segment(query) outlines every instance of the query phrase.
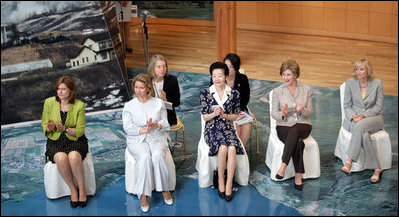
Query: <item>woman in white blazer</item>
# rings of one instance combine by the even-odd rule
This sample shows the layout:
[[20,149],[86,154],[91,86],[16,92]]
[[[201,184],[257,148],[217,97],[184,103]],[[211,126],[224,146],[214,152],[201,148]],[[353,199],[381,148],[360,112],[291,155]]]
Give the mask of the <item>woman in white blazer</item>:
[[370,134],[382,129],[384,125],[382,113],[383,107],[383,84],[381,80],[373,77],[372,66],[368,59],[362,58],[354,63],[353,78],[347,79],[344,96],[344,104],[345,118],[342,127],[352,133],[352,135],[347,153],[348,154],[348,158],[341,170],[346,173],[350,173],[351,166],[353,161],[357,161],[362,146],[364,148],[366,165],[371,168],[375,168],[373,175],[370,180],[372,183],[377,183],[381,177],[382,173],[375,153],[371,145]]
[[139,196],[141,204],[141,208],[143,212],[149,212],[149,207],[148,198],[151,194],[153,189],[163,192],[164,202],[168,205],[173,205],[173,200],[170,193],[169,180],[170,176],[166,162],[166,152],[168,149],[167,136],[165,131],[169,130],[170,126],[168,122],[166,109],[162,100],[154,97],[154,91],[151,80],[151,77],[147,74],[141,73],[134,78],[132,83],[134,91],[136,97],[125,104],[122,114],[123,123],[123,127],[126,134],[128,151],[131,153],[136,161],[136,168],[138,176],[136,182],[133,192]]

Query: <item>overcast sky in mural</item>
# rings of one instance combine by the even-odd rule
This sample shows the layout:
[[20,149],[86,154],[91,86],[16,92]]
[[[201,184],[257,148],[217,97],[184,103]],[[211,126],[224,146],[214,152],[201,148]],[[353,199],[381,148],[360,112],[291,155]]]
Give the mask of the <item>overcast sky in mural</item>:
[[79,5],[86,1],[1,1],[1,23],[18,22],[33,14],[39,14],[51,11],[58,11],[67,7],[71,5]]

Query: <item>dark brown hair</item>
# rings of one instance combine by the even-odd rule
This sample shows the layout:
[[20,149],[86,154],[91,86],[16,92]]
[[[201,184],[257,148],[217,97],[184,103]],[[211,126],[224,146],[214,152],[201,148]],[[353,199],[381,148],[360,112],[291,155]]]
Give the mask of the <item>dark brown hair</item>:
[[[73,105],[76,97],[76,93],[77,91],[76,86],[73,80],[70,76],[63,76],[58,79],[57,80],[54,87],[56,92],[57,92],[58,88],[60,84],[64,83],[70,91],[70,96],[69,103]],[[58,94],[56,94],[56,99],[59,103],[60,101],[60,97],[59,99]]]

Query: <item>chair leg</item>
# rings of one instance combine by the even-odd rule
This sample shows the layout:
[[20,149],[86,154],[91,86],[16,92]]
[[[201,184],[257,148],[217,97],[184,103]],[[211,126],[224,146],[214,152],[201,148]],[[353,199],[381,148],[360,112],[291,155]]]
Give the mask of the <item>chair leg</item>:
[[256,138],[257,150],[257,154],[259,154],[259,144],[258,131],[258,127],[256,122],[255,128],[256,134]]
[[187,158],[187,153],[186,142],[185,131],[183,127],[182,131],[183,137],[184,146],[184,150],[185,158]]
[[177,131],[176,129],[175,136],[175,145],[177,146],[178,145],[177,138]]

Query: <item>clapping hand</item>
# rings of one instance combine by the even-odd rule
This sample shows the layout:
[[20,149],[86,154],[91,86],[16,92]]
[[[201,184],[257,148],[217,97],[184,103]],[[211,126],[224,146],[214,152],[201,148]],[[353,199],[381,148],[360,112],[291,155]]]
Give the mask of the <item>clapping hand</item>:
[[224,113],[223,109],[219,106],[216,106],[213,112],[215,115],[216,116],[220,116],[218,115],[222,116]]
[[51,120],[48,124],[47,122],[46,131],[48,132],[52,132],[54,130],[55,126],[55,124],[53,120]]
[[56,127],[57,131],[62,132],[66,131],[65,130],[65,127],[62,123],[61,118],[58,123],[57,122]]
[[160,90],[161,95],[161,99],[164,101],[167,101],[166,94],[163,90]]
[[285,104],[285,105],[282,110],[282,113],[284,117],[288,115],[288,104]]
[[156,122],[158,121],[154,121],[153,123],[152,118],[149,118],[146,129],[147,129],[147,133],[148,133],[152,130],[154,129],[158,129],[160,127],[158,123]]
[[296,110],[299,114],[300,113],[304,110],[305,106],[304,108],[303,104],[299,103],[296,107]]

